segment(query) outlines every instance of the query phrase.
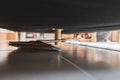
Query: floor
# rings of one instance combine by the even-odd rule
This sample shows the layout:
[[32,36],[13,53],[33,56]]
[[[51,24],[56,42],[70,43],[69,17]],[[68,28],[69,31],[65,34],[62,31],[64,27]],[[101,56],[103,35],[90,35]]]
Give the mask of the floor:
[[0,80],[120,80],[120,52],[107,50],[94,48],[77,45],[73,44],[70,44],[62,43],[57,46],[61,47],[62,51],[48,51],[30,50],[24,50],[18,49],[15,47],[8,46],[7,44],[0,43]]
[[66,43],[80,44],[81,45],[93,47],[98,48],[106,49],[110,50],[119,51],[120,53],[120,43],[116,42],[82,42],[71,39],[72,40],[67,40]]

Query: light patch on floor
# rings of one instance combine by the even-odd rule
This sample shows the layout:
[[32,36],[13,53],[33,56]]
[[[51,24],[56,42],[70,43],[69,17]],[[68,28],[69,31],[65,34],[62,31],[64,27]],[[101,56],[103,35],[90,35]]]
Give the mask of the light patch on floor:
[[73,40],[69,40],[65,42],[67,43],[80,44],[81,45],[93,47],[105,49],[111,50],[120,51],[120,43],[114,43],[110,42],[112,43],[102,42],[81,42]]

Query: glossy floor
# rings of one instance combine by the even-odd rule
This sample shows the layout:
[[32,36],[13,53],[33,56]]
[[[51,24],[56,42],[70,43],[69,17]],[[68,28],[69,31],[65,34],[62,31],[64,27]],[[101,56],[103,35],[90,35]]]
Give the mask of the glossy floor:
[[61,52],[53,51],[48,51],[30,50],[21,50],[14,47],[11,47],[5,44],[1,44],[0,47],[0,80],[120,80],[120,52],[106,50],[94,48],[87,47],[78,45],[68,44],[63,43],[58,45],[62,48],[62,51]]

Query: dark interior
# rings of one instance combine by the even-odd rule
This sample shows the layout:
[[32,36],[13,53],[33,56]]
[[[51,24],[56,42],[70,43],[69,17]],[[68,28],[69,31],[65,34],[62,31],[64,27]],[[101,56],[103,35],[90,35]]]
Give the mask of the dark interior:
[[16,1],[1,1],[0,4],[0,27],[3,28],[9,29],[15,31],[37,32],[44,32],[49,33],[53,32],[52,28],[59,28],[64,29],[63,32],[64,33],[74,33],[90,31],[95,31],[113,30],[119,29],[120,21],[120,9],[119,0],[45,0],[33,1],[35,0],[29,1],[24,1],[18,0]]

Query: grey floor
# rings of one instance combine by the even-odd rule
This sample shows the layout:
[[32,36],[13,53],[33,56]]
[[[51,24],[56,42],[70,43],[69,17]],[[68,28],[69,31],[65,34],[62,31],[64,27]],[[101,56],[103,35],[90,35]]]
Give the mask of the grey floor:
[[8,46],[4,44],[0,45],[0,80],[120,80],[120,52],[105,50],[101,49],[93,48],[77,45],[71,44],[67,44],[64,43],[57,45],[60,46],[62,50],[61,52],[55,51],[48,51],[30,50],[23,50],[17,49],[13,47]]

